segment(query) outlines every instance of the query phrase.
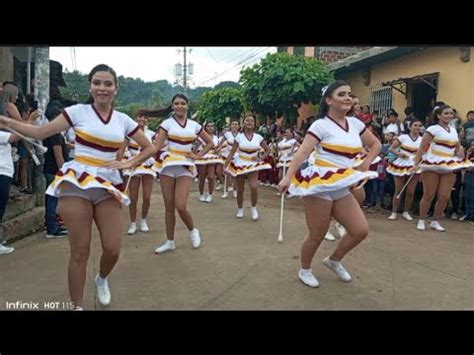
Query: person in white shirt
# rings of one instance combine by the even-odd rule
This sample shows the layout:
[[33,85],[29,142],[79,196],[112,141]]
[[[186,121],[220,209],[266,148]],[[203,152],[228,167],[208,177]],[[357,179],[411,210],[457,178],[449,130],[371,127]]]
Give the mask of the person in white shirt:
[[[128,235],[134,235],[137,230],[136,219],[140,185],[142,186],[142,200],[141,219],[139,225],[140,231],[144,233],[149,232],[149,228],[146,220],[150,206],[154,178],[156,178],[156,172],[152,169],[156,159],[150,157],[140,165],[131,170],[124,170],[123,175],[131,180],[129,184],[129,192],[131,202],[129,206],[130,222],[130,226],[127,232]],[[155,132],[147,128],[149,117],[144,114],[139,110],[135,118],[139,128],[151,143],[156,136]],[[132,139],[128,138],[124,146],[119,153],[117,159],[121,160],[127,149],[127,157],[132,158],[140,153],[140,145]]]
[[[365,124],[355,117],[346,117],[352,106],[351,89],[347,82],[339,80],[329,86],[324,93],[320,105],[321,119],[315,121],[308,130],[303,143],[296,153],[286,174],[279,184],[279,190],[282,194],[288,189],[291,194],[303,197],[306,221],[309,232],[301,248],[301,267],[298,274],[299,279],[307,286],[318,287],[319,282],[312,272],[311,267],[312,259],[328,230],[332,216],[336,218],[348,231],[341,240],[333,253],[323,260],[324,265],[336,273],[340,280],[348,282],[353,279],[341,263],[342,259],[368,235],[369,229],[367,221],[358,202],[350,191],[365,181],[378,177],[377,172],[368,170],[370,165],[381,150],[381,145],[377,138],[365,128]],[[362,151],[364,145],[370,148],[366,158],[359,167],[354,168],[355,157]],[[302,165],[316,147],[319,153],[313,164]]]
[[[240,124],[239,120],[233,119],[231,122],[229,131],[225,132],[220,144],[221,150],[221,154],[224,160],[226,160],[232,148],[235,139],[240,131]],[[237,192],[236,179],[226,171],[223,171],[224,174],[226,174],[226,184],[222,198],[228,198],[228,192],[233,192],[233,197],[237,199]]]
[[[187,118],[188,114],[188,98],[182,94],[176,94],[171,101],[171,105],[164,109],[142,111],[150,117],[166,117],[173,111],[173,116],[164,120],[161,124],[153,144],[159,152],[154,168],[160,176],[161,189],[165,206],[166,241],[154,250],[156,254],[172,251],[176,248],[174,236],[176,221],[176,210],[187,228],[193,248],[198,249],[201,244],[201,237],[199,231],[195,226],[191,213],[187,210],[187,204],[193,180],[197,174],[195,160],[201,159],[210,150],[214,148],[214,144],[209,136],[198,122]],[[193,153],[192,146],[199,136],[206,144],[198,154]]]
[[386,134],[390,132],[395,134],[395,136],[397,136],[401,135],[404,131],[404,126],[402,122],[401,123],[398,117],[398,113],[392,110],[393,111],[389,111],[388,116],[389,124],[383,129],[383,133]]
[[[422,125],[421,120],[413,119],[411,122],[409,134],[403,134],[394,138],[393,142],[389,149],[391,153],[398,157],[388,165],[387,172],[393,175],[395,183],[395,190],[392,202],[392,212],[388,219],[393,220],[397,219],[397,213],[400,201],[397,197],[407,180],[413,174],[414,160],[415,156],[420,146],[422,139],[419,133]],[[415,189],[419,180],[421,171],[416,171],[406,189],[405,202],[405,207],[402,216],[409,221],[413,220],[410,214],[414,196]]]
[[[14,170],[11,147],[10,143],[17,141],[18,137],[10,132],[0,131],[0,255],[8,254],[14,251],[14,247],[9,247],[4,245],[5,242],[3,226],[2,222],[9,196],[10,188],[14,174]],[[0,114],[4,114],[5,112],[1,99],[2,93],[0,93]]]
[[425,230],[425,219],[428,211],[435,196],[437,196],[437,201],[435,207],[432,221],[430,225],[431,229],[441,232],[446,231],[439,222],[451,196],[451,191],[455,181],[455,176],[454,172],[472,167],[472,163],[465,158],[464,149],[459,141],[458,133],[449,124],[453,117],[453,109],[448,105],[444,104],[434,108],[431,121],[435,124],[428,127],[424,135],[419,149],[414,159],[415,166],[421,163],[421,179],[423,183],[423,196],[420,203],[420,211],[417,229],[423,231]]
[[[202,202],[211,203],[213,199],[213,195],[216,176],[216,170],[218,165],[223,165],[223,160],[219,154],[220,147],[218,137],[214,134],[215,130],[214,122],[208,122],[204,124],[204,129],[213,142],[214,148],[209,151],[200,159],[195,161],[198,170],[199,190],[200,195],[199,200]],[[198,142],[194,149],[196,154],[206,143],[200,138],[198,138]],[[208,193],[207,198],[204,194],[204,190],[206,178],[208,182]]]
[[[59,211],[69,232],[70,257],[68,273],[70,298],[77,310],[83,308],[83,298],[92,233],[93,220],[98,227],[102,248],[99,271],[95,278],[98,300],[103,305],[110,305],[111,297],[107,278],[118,260],[121,250],[123,217],[122,204],[127,205],[131,202],[124,190],[123,182],[118,170],[129,169],[140,164],[156,152],[153,146],[138,128],[138,124],[125,114],[114,110],[112,104],[118,90],[118,82],[116,72],[104,63],[94,67],[89,74],[90,96],[87,104],[80,104],[68,107],[54,120],[42,126],[28,125],[0,115],[0,128],[7,126],[26,136],[41,140],[74,126],[76,136],[75,159],[64,164],[45,193],[59,198]],[[133,138],[142,148],[141,153],[129,161],[121,162],[116,160],[117,153],[127,136]]]
[[[267,169],[271,169],[271,164],[264,162],[269,153],[269,148],[264,139],[260,134],[254,132],[255,126],[255,116],[249,112],[244,119],[244,130],[235,138],[234,143],[224,165],[226,171],[234,177],[236,177],[237,185],[237,204],[238,208],[236,218],[244,218],[243,203],[246,177],[248,179],[251,193],[251,210],[252,220],[256,221],[259,217],[257,208],[258,196],[258,192],[257,188],[258,182],[258,171]],[[259,152],[263,147],[264,153],[260,159]],[[234,154],[238,151],[237,155]]]

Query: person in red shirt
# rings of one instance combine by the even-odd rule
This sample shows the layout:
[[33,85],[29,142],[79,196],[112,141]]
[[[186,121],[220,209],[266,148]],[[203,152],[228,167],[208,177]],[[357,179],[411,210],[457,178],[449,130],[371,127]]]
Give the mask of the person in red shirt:
[[370,108],[368,105],[364,105],[363,107],[362,105],[362,112],[359,114],[358,118],[368,127],[372,122],[372,115],[370,112]]

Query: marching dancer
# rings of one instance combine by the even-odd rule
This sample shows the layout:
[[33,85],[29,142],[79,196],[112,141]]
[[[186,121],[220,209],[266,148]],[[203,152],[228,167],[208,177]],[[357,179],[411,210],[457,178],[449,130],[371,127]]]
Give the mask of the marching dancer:
[[412,174],[416,174],[411,179],[406,189],[405,202],[403,217],[409,221],[413,220],[410,213],[414,198],[414,194],[419,178],[420,170],[412,172],[415,165],[414,158],[421,144],[422,138],[419,134],[423,123],[417,119],[412,121],[409,134],[403,134],[395,138],[389,150],[399,158],[390,163],[386,171],[394,176],[395,184],[395,191],[392,202],[392,212],[388,219],[394,221],[397,217],[397,213],[400,201],[397,197],[408,179]]
[[[346,113],[350,110],[352,103],[349,86],[346,82],[339,80],[329,86],[324,93],[320,104],[321,118],[315,121],[309,129],[301,146],[292,161],[287,173],[278,186],[281,193],[288,189],[291,194],[303,197],[306,220],[309,233],[302,245],[301,256],[301,268],[298,274],[300,281],[311,287],[318,287],[319,283],[311,270],[311,262],[328,229],[333,215],[348,231],[341,240],[333,253],[324,259],[323,264],[335,272],[342,281],[349,282],[352,278],[341,263],[342,258],[368,235],[368,224],[360,206],[350,192],[350,187],[357,186],[367,179],[377,178],[377,172],[367,171],[370,165],[381,149],[381,144],[366,128],[362,122],[354,117],[346,117]],[[371,148],[365,160],[357,169],[353,169],[354,159],[362,149],[363,144]],[[299,170],[302,163],[309,157],[316,145],[318,152],[317,159],[313,165],[308,165]]]
[[[207,122],[204,127],[204,129],[211,139],[215,148],[214,148],[209,151],[198,160],[194,160],[197,166],[199,182],[199,190],[200,194],[199,201],[204,202],[211,203],[213,198],[212,195],[214,190],[214,186],[216,174],[216,167],[223,164],[223,160],[220,158],[219,153],[218,137],[214,133],[214,122]],[[200,147],[205,145],[204,141],[200,137],[195,148],[197,151],[201,151]],[[207,177],[209,193],[207,197],[204,194],[204,187],[206,180]]]
[[[103,253],[100,260],[99,272],[96,276],[95,280],[99,302],[103,305],[109,305],[111,297],[107,278],[118,260],[121,248],[122,234],[122,204],[128,205],[130,201],[124,190],[123,182],[117,169],[129,169],[140,164],[155,153],[155,149],[139,128],[137,123],[128,116],[113,109],[113,100],[117,94],[118,84],[116,72],[107,65],[101,64],[93,68],[88,77],[90,85],[90,96],[87,104],[78,104],[67,108],[56,119],[42,126],[28,125],[0,116],[0,127],[7,126],[27,136],[40,140],[73,127],[76,135],[74,160],[65,163],[57,174],[55,179],[47,189],[45,193],[59,198],[59,210],[69,232],[70,255],[68,275],[70,296],[77,310],[83,308],[83,297],[92,232],[92,222],[95,221],[99,231]],[[139,144],[142,149],[141,153],[127,162],[116,161],[117,153],[127,135]]]
[[[176,222],[175,209],[188,229],[193,248],[198,248],[201,243],[200,233],[195,227],[191,214],[187,209],[187,203],[193,179],[197,174],[195,160],[201,159],[213,146],[213,142],[199,123],[187,118],[188,106],[188,98],[182,94],[177,94],[171,99],[172,104],[165,109],[155,110],[143,110],[144,113],[151,117],[162,117],[174,112],[173,116],[164,120],[160,127],[154,142],[155,147],[160,151],[153,168],[160,174],[160,183],[165,206],[165,220],[167,241],[155,249],[155,254],[175,250],[174,231]],[[192,144],[200,136],[206,144],[199,154],[192,153]]]
[[[150,206],[151,195],[153,187],[153,181],[156,176],[155,172],[152,168],[155,162],[155,158],[151,157],[134,169],[126,170],[122,174],[130,179],[129,188],[129,193],[131,202],[129,207],[130,219],[130,225],[127,234],[131,235],[135,234],[137,230],[136,221],[138,197],[140,185],[142,186],[142,205],[140,225],[140,231],[147,233],[149,230],[146,220]],[[152,143],[155,137],[155,133],[147,128],[149,121],[149,117],[138,111],[136,118],[140,130],[144,133],[148,140]],[[133,158],[140,153],[140,147],[133,139],[129,138],[126,144],[129,153],[129,157]],[[119,160],[121,158],[119,154]]]
[[[244,120],[244,129],[235,139],[231,150],[225,162],[225,169],[231,176],[236,177],[237,185],[237,201],[238,209],[236,218],[244,218],[243,201],[245,185],[245,179],[248,178],[251,194],[251,210],[252,220],[256,221],[259,217],[257,208],[258,196],[257,184],[258,180],[258,171],[271,168],[270,164],[263,162],[269,152],[268,146],[260,134],[254,133],[255,125],[255,117],[251,114],[247,114]],[[265,150],[261,161],[258,156],[261,148]],[[234,157],[234,155],[238,150],[238,154]]]
[[442,232],[445,230],[439,222],[449,200],[455,179],[454,171],[471,167],[472,163],[465,158],[463,147],[460,145],[458,135],[455,129],[450,127],[449,123],[453,117],[453,111],[451,107],[447,105],[442,105],[434,108],[432,115],[432,119],[435,124],[427,128],[422,139],[421,145],[415,157],[415,167],[421,162],[421,175],[423,186],[423,195],[420,205],[420,214],[417,229],[423,231],[425,230],[425,220],[428,210],[435,195],[437,196],[437,200],[432,221],[430,225],[431,229]]

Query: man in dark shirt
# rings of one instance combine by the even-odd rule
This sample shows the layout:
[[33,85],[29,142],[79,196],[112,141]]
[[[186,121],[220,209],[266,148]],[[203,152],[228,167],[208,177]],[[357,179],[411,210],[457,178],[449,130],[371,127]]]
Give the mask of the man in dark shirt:
[[[62,134],[56,134],[43,140],[43,145],[49,149],[44,156],[45,159],[43,169],[43,173],[45,177],[47,187],[51,184],[54,179],[56,174],[67,159],[67,150],[65,140]],[[50,195],[45,195],[45,213],[46,235],[47,239],[67,236],[67,231],[59,226],[56,216],[57,216],[57,212],[58,198]],[[51,101],[48,105],[45,114],[46,118],[51,121],[61,113],[62,106],[56,101]]]

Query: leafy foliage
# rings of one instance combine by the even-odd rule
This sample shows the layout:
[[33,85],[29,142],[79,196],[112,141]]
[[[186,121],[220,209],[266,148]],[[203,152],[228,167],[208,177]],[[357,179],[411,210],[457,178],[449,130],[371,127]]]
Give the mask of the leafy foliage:
[[242,70],[240,80],[242,87],[244,99],[248,104],[249,109],[255,112],[263,114],[272,118],[284,116],[285,120],[293,125],[297,116],[297,109],[303,104],[316,104],[321,100],[321,89],[333,80],[333,76],[322,62],[315,58],[289,55],[288,53],[281,52],[267,55],[260,63]]
[[218,129],[221,129],[225,124],[226,117],[235,118],[239,118],[244,110],[244,103],[242,90],[238,88],[225,87],[223,88],[207,92],[202,96],[199,108],[199,117],[201,121],[213,121],[216,125]]

